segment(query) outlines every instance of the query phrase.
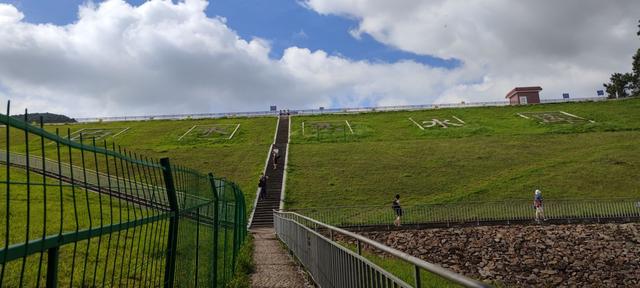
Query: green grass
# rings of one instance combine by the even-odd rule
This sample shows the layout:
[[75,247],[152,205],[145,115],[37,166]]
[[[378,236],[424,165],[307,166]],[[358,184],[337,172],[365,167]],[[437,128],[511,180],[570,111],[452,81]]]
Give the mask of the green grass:
[[237,261],[235,274],[231,280],[227,285],[227,287],[234,288],[247,288],[251,287],[251,283],[250,274],[255,271],[255,265],[252,258],[254,250],[254,245],[253,238],[250,234],[243,244],[239,252]]
[[[233,118],[190,120],[162,120],[119,122],[86,123],[63,125],[45,125],[45,130],[54,133],[57,128],[62,136],[66,137],[68,128],[72,133],[83,129],[112,129],[130,128],[116,137],[107,137],[98,141],[98,146],[103,146],[103,140],[107,140],[108,148],[113,142],[139,155],[156,158],[169,157],[172,163],[194,169],[203,173],[211,172],[218,177],[223,177],[237,183],[244,192],[247,207],[251,207],[255,194],[257,179],[263,168],[266,157],[275,132],[276,118],[272,117],[257,117],[255,118]],[[239,128],[232,139],[186,137],[179,141],[177,139],[195,125],[235,125],[240,124]],[[25,152],[24,132],[16,129],[11,129],[11,152]],[[40,155],[40,139],[30,135],[29,150]],[[55,157],[55,144],[49,141],[45,141],[45,150],[47,158]],[[3,126],[0,130],[0,149],[6,149],[5,131]],[[86,166],[91,167],[91,158]],[[86,144],[91,144],[91,140],[85,140]],[[76,156],[76,162],[81,158]]]
[[[75,186],[75,189],[63,182],[61,187],[56,179],[47,178],[46,194],[44,189],[42,176],[33,172],[28,174],[22,169],[10,168],[11,178],[9,200],[7,205],[7,184],[4,180],[0,185],[0,214],[3,218],[0,227],[0,247],[5,248],[7,235],[9,245],[21,244],[28,240],[42,239],[43,235],[50,236],[82,230],[142,219],[162,213]],[[78,242],[61,246],[58,267],[60,286],[74,286],[160,286],[164,278],[169,221],[165,219],[159,221]],[[193,219],[182,217],[179,223],[176,278],[178,283],[191,283],[195,282],[196,260],[198,256],[198,282],[205,286],[211,279],[213,248],[213,227],[206,225],[197,225]],[[33,254],[23,259],[17,259],[7,263],[3,287],[19,287],[21,272],[24,286],[33,287],[39,281],[43,286],[47,269],[47,252]],[[230,280],[232,272],[231,268],[233,241],[233,228],[223,229],[219,231],[218,258],[218,280],[220,284]],[[6,166],[0,166],[0,175],[6,175]],[[28,191],[26,186],[18,183],[31,182]],[[8,211],[8,227],[4,221]]]
[[[63,182],[62,189],[58,186],[47,186],[46,194],[42,185],[31,185],[28,194],[26,185],[11,184],[9,203],[9,226],[4,223],[7,212],[7,202],[3,200],[0,206],[0,214],[3,218],[0,233],[0,247],[5,247],[7,235],[10,245],[22,243],[26,240],[42,239],[44,231],[47,236],[67,232],[99,227],[101,223],[106,226],[112,223],[126,222],[156,214],[149,210],[113,199],[112,205],[108,205],[109,201],[108,197],[76,187],[75,191]],[[161,283],[163,274],[160,270],[164,264],[164,251],[166,244],[167,220],[157,222],[79,242],[62,246],[60,252],[58,269],[60,286],[81,286],[85,278],[84,284],[111,285],[148,285],[153,282]],[[36,253],[25,258],[9,262],[6,267],[5,278],[2,283],[7,287],[18,287],[24,261],[23,286],[36,286],[38,272],[41,268],[39,282],[44,285],[47,263],[47,253]],[[28,176],[24,170],[11,168],[11,182],[26,182]],[[35,173],[29,173],[30,183],[43,183],[43,177]],[[0,199],[6,199],[7,184],[3,182],[0,186]],[[5,175],[7,167],[1,166],[0,171],[1,175]],[[63,215],[62,221],[59,215],[62,203]],[[48,179],[48,183],[57,185],[58,183]],[[8,235],[4,229],[8,228]]]
[[[414,265],[401,259],[382,253],[377,253],[364,248],[361,255],[381,268],[408,284],[413,286],[415,283],[415,270]],[[452,282],[437,275],[422,269],[420,270],[421,287],[429,288],[450,287],[463,287]],[[357,253],[357,246],[343,241],[339,241],[338,244],[356,253]]]
[[[389,204],[394,194],[401,194],[402,204],[409,205],[516,199],[531,199],[534,189],[540,188],[547,199],[629,197],[638,195],[640,184],[637,171],[640,166],[640,99],[594,103],[573,103],[510,107],[491,107],[360,114],[356,115],[326,115],[293,118],[287,189],[287,207],[292,208]],[[296,131],[303,121],[330,121],[347,120],[368,126],[366,135],[341,141],[337,139],[322,141],[300,137]],[[530,111],[563,111],[596,121],[596,123],[570,124],[541,124],[536,121],[519,117],[517,113]],[[455,116],[466,122],[464,127],[420,129],[407,118],[411,117],[417,121],[446,118]]]
[[[191,168],[203,173],[212,172],[217,176],[236,182],[245,193],[246,204],[250,208],[254,198],[255,180],[261,171],[275,129],[276,119],[272,117],[257,118],[95,123],[45,126],[45,130],[55,133],[56,129],[63,135],[84,129],[95,131],[122,131],[124,127],[129,129],[116,137],[107,137],[98,141],[97,146],[102,146],[105,139],[109,148],[115,142],[137,158],[141,155],[154,158],[169,157],[173,165]],[[5,229],[0,229],[0,244],[3,248],[7,241],[11,245],[43,237],[43,229],[46,225],[46,235],[57,235],[58,231],[69,232],[136,219],[140,219],[151,211],[116,199],[111,206],[109,197],[76,186],[75,193],[67,183],[62,183],[62,188],[48,185],[46,193],[37,183],[43,182],[42,176],[30,172],[30,180],[23,169],[11,168],[9,209],[4,200],[0,201],[0,216],[9,212],[9,240],[5,241]],[[163,278],[167,243],[168,219],[156,223],[98,237],[61,247],[59,267],[60,284],[64,286],[93,285],[93,280],[98,285],[121,285],[144,286],[155,280],[159,286]],[[176,278],[177,283],[191,283],[196,278],[204,287],[210,281],[213,249],[213,229],[204,225],[197,225],[193,220],[184,218],[179,224]],[[46,273],[47,254],[36,253],[23,260],[12,261],[7,264],[3,286],[17,287],[24,262],[24,285],[35,286],[38,279],[43,284]],[[41,156],[43,143],[46,158],[56,159],[56,144],[47,139],[43,141],[31,133],[27,142],[23,131],[11,128],[9,145],[12,152],[27,153],[26,142],[31,156]],[[221,285],[232,278],[232,270],[233,228],[220,230],[218,248],[218,281]],[[109,167],[114,175],[116,166],[113,159],[106,160],[103,156],[85,152],[83,157],[79,150],[68,151],[66,147],[62,147],[61,159],[65,162],[73,155],[73,165],[103,172]],[[230,139],[211,134],[207,137],[185,137],[179,142],[178,138],[195,125],[212,125],[209,127],[234,127],[235,135]],[[159,171],[148,171],[143,168],[120,163],[118,176],[145,182],[158,176]],[[201,181],[176,174],[176,185],[199,186]],[[3,184],[0,185],[0,199],[5,199],[7,186],[5,176],[7,166],[0,166]],[[0,148],[6,149],[5,127],[1,129]],[[233,201],[231,190],[225,189],[224,200]],[[142,265],[154,265],[156,274],[150,275],[151,270]],[[60,203],[63,203],[64,218],[60,218]],[[47,178],[48,184],[58,184],[57,180]],[[227,211],[228,220],[233,222],[232,212]],[[27,194],[27,186],[18,183],[32,183]],[[226,129],[212,132],[232,133]],[[84,139],[85,144],[91,145],[93,141]],[[114,250],[117,246],[119,253],[115,258]],[[111,284],[111,274],[116,282]]]

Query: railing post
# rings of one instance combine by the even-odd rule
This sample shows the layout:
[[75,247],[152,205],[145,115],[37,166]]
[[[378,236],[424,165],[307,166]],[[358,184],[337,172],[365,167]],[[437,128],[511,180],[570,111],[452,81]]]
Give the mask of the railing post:
[[417,288],[421,288],[421,282],[420,269],[421,268],[416,265],[414,265],[414,269],[415,285],[414,287]]
[[163,158],[159,160],[163,170],[163,176],[164,180],[171,212],[169,226],[168,240],[167,245],[167,253],[165,270],[164,281],[166,288],[173,287],[174,283],[176,258],[178,229],[179,209],[173,176],[170,163],[168,158]]
[[234,194],[234,202],[235,200],[234,207],[234,235],[232,259],[232,271],[235,272],[237,255],[239,250],[240,244],[240,230],[242,225],[240,225],[239,208],[239,190],[235,184],[232,186]]
[[59,247],[49,248],[48,251],[47,269],[46,284],[46,288],[53,288],[57,287],[57,281],[58,264],[59,254]]
[[213,262],[214,272],[212,276],[214,287],[217,287],[218,263],[218,250],[219,228],[219,200],[218,191],[215,183],[215,179],[212,173],[208,174],[214,197],[214,220],[213,218],[214,225],[213,244],[214,242],[213,257]]
[[361,243],[359,239],[357,239],[357,249],[358,255],[361,255],[362,254]]

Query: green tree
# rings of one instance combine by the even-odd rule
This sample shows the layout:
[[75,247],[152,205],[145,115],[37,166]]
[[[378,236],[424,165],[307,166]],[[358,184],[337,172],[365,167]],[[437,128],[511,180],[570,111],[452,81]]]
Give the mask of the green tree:
[[[633,57],[632,67],[633,75],[633,85],[634,87],[633,96],[640,96],[640,48],[639,48],[636,53]],[[639,30],[637,34],[639,37],[640,35],[640,23],[638,26]]]
[[[640,96],[640,48],[639,48],[636,53],[633,57],[632,68],[633,74],[633,78],[634,90],[633,95],[636,96]],[[638,26],[639,30],[637,33],[638,36],[640,36],[640,20]]]
[[612,99],[619,98],[625,98],[632,95],[634,88],[635,88],[633,84],[634,79],[634,75],[631,73],[614,73],[610,79],[610,83],[603,84],[608,95],[608,98]]
[[[633,57],[632,68],[632,73],[614,73],[610,78],[610,82],[604,84],[607,93],[609,98],[622,98],[630,96],[640,96],[640,47],[636,53]],[[637,35],[640,36],[640,20],[639,22]]]

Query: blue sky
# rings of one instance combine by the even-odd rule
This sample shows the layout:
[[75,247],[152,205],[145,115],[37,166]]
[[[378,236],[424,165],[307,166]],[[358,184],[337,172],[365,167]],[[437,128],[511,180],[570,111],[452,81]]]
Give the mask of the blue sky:
[[[392,47],[381,44],[367,34],[363,34],[358,40],[348,33],[357,26],[357,20],[331,15],[321,15],[299,4],[297,0],[211,0],[207,12],[209,17],[221,16],[227,19],[227,25],[245,39],[250,39],[258,37],[268,40],[272,46],[270,57],[277,59],[282,56],[284,49],[295,46],[312,50],[322,50],[332,55],[338,55],[354,60],[364,60],[375,62],[393,63],[398,61],[409,60],[435,67],[454,68],[459,67],[460,61],[453,59],[444,59],[401,51]],[[53,23],[59,25],[69,24],[77,20],[78,6],[86,2],[85,0],[0,0],[0,3],[11,3],[25,14],[25,21],[32,23]],[[127,0],[128,3],[135,5],[145,2],[144,0]]]

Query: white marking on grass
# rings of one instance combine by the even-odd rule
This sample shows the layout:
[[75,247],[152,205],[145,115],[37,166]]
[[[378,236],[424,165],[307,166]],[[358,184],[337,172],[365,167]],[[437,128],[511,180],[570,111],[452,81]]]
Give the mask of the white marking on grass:
[[120,128],[83,128],[71,134],[71,141],[75,141],[81,138],[84,140],[84,137],[82,137],[86,134],[81,132],[83,131],[87,131],[92,130],[92,131],[102,133],[99,137],[92,136],[96,134],[90,134],[89,137],[95,140],[98,140],[107,137],[111,134],[113,129],[122,129]]
[[412,122],[422,130],[425,130],[424,127],[423,127],[418,123],[415,121],[410,117],[408,119]]
[[354,132],[349,122],[347,121],[349,120],[345,120],[345,122],[347,125],[352,135],[353,133],[354,135]]
[[597,123],[594,120],[588,119],[572,114],[562,111],[559,112],[568,116],[574,117],[580,119],[589,121],[591,123]]
[[236,128],[234,130],[228,139],[228,140],[232,139],[235,134],[240,127],[240,124],[237,124]]
[[305,136],[305,122],[303,121],[301,125],[302,125],[302,136]]
[[129,127],[126,128],[112,136],[112,138],[114,138],[119,135],[125,132],[131,128]]
[[586,120],[586,119],[572,114],[562,111],[558,111],[561,113],[568,116],[584,120]]
[[527,119],[531,119],[531,118],[520,113],[517,113],[517,115],[523,118]]
[[455,116],[451,116],[458,121],[463,124],[466,124],[464,121],[459,118]]
[[181,141],[181,139],[191,132],[194,129],[199,125],[195,125],[188,130],[188,131],[178,138],[178,141]]
[[70,138],[74,139],[75,138],[74,134],[75,135],[85,130],[87,130],[87,128],[83,128],[81,129],[76,131],[70,134]]

